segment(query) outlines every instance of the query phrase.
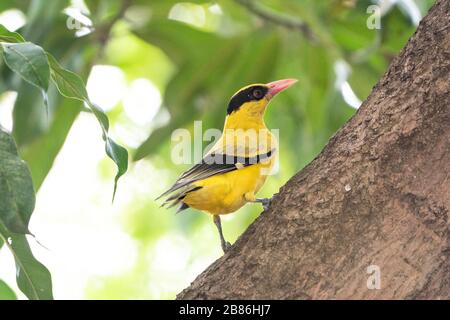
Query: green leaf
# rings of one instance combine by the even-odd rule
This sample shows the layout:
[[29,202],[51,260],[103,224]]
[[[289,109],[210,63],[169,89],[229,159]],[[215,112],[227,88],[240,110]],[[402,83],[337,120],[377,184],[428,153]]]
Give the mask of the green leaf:
[[25,42],[24,38],[18,33],[9,31],[9,30],[2,25],[0,23],[0,42],[5,42],[14,43]]
[[9,68],[21,76],[23,79],[39,88],[45,93],[49,87],[50,70],[47,56],[42,48],[30,42],[24,42],[22,43],[2,43],[3,53],[4,59]]
[[[16,281],[19,288],[29,299],[36,300],[49,300],[53,299],[52,288],[52,282],[51,275],[47,268],[34,257],[32,253],[25,235],[11,234],[0,224],[0,237],[4,242],[14,256],[16,267]],[[7,239],[11,240],[8,243]]]
[[41,92],[45,107],[48,114],[48,98],[47,93],[50,75],[50,71],[47,57],[44,50],[40,47],[30,42],[22,42],[20,43],[2,43],[3,55],[5,62],[11,70],[20,75],[24,80],[41,89]]
[[96,117],[100,124],[103,132],[103,138],[105,141],[105,147],[107,155],[114,161],[117,166],[117,173],[115,179],[113,195],[113,201],[117,187],[118,179],[128,170],[128,153],[126,149],[115,142],[108,136],[109,122],[107,115],[97,106],[90,101],[85,85],[81,78],[76,74],[61,67],[54,57],[47,53],[51,69],[51,77],[53,81],[62,95],[68,98],[75,99],[82,101],[88,106]]
[[78,75],[66,69],[62,68],[53,56],[47,53],[51,68],[51,77],[61,95],[68,98],[76,99],[85,103],[91,110],[98,120],[101,126],[106,139],[109,128],[109,121],[105,113],[97,106],[90,101],[84,82]]
[[51,54],[47,53],[47,57],[51,70],[51,77],[53,81],[57,87],[60,94],[68,98],[75,99],[79,100],[88,104],[90,103],[85,85],[82,79],[75,73],[63,68]]
[[19,158],[15,145],[10,135],[0,129],[0,220],[10,232],[25,234],[29,233],[28,226],[29,220],[34,209],[35,203],[35,196],[31,176],[26,163]]
[[107,137],[106,140],[106,152],[111,159],[118,165],[118,171],[116,175],[115,180],[113,194],[113,202],[116,192],[118,179],[127,171],[128,165],[128,154],[127,150],[123,147],[114,142],[111,138]]
[[17,300],[17,297],[13,290],[2,280],[0,278],[0,300]]
[[18,155],[17,148],[12,137],[8,134],[2,130],[0,128],[0,150],[17,156]]
[[45,266],[37,260],[35,258],[32,253],[26,238],[24,235],[11,235],[12,242],[11,246],[17,254],[15,257],[17,281],[18,286],[23,293],[30,299],[49,300],[53,299],[51,274]]
[[29,233],[28,228],[28,223],[31,215],[34,209],[35,201],[35,197],[31,177],[26,163],[19,158],[16,146],[10,135],[0,129],[0,242],[8,247],[14,256],[16,264],[16,275],[17,283],[21,291],[30,299],[52,299],[52,295],[51,276],[48,270],[38,261],[33,257],[26,238],[24,234]]

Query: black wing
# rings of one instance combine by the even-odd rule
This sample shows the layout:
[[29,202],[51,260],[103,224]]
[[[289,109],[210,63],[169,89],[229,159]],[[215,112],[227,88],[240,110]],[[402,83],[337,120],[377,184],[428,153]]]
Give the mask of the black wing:
[[[204,157],[201,162],[195,165],[190,169],[182,174],[171,188],[159,196],[156,200],[173,192],[182,188],[187,187],[192,183],[196,181],[205,179],[212,176],[232,171],[258,163],[265,159],[270,158],[276,149],[273,149],[264,154],[253,156],[255,157],[243,157],[212,153]],[[190,188],[186,189],[167,199],[166,202],[171,201],[182,200],[181,197],[184,198],[188,192],[195,191]]]

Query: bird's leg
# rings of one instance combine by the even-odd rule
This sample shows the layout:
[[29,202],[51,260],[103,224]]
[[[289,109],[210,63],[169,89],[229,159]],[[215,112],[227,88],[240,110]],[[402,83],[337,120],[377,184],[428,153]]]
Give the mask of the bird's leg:
[[257,202],[258,202],[262,204],[264,210],[268,210],[269,207],[272,200],[272,198],[258,198],[254,201]]
[[246,193],[243,197],[247,200],[245,201],[256,203],[261,203],[263,207],[264,211],[268,209],[272,199],[270,198],[256,198],[254,194],[252,193]]
[[225,239],[223,235],[222,229],[220,216],[218,215],[214,215],[213,218],[213,220],[218,230],[220,236],[221,244],[224,253],[226,253],[228,251],[231,246],[231,244],[227,241]]

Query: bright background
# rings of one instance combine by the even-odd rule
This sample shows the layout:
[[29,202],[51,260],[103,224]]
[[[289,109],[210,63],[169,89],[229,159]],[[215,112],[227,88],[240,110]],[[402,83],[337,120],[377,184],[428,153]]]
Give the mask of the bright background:
[[[191,210],[176,216],[172,210],[161,209],[154,200],[187,167],[173,164],[170,157],[170,135],[176,127],[192,130],[194,120],[203,120],[204,128],[221,128],[228,99],[239,88],[250,83],[263,82],[284,78],[299,78],[299,84],[277,97],[271,104],[265,119],[269,127],[280,129],[280,172],[269,179],[260,196],[271,196],[294,174],[314,158],[338,128],[353,114],[417,27],[418,23],[434,1],[428,0],[367,1],[345,0],[314,1],[276,0],[252,1],[240,0],[198,1],[43,1],[16,1],[2,0],[0,4],[0,24],[17,31],[52,53],[68,68],[80,74],[86,79],[90,96],[110,116],[112,136],[129,150],[132,157],[129,170],[120,180],[116,200],[111,205],[111,199],[115,166],[105,155],[98,122],[77,103],[62,98],[52,92],[48,117],[38,90],[12,77],[0,63],[0,125],[13,133],[21,154],[30,166],[37,194],[37,204],[29,227],[43,247],[30,238],[33,254],[52,271],[55,299],[172,299],[221,254],[217,232],[209,216]],[[261,211],[261,206],[249,205],[224,218],[225,237],[233,243]],[[17,291],[13,258],[3,247],[0,251],[0,278]],[[382,15],[380,31],[367,28],[367,8],[374,4],[380,5]],[[296,28],[287,28],[283,23],[306,22],[314,34],[312,39]],[[259,15],[274,17],[282,23],[274,23]]]

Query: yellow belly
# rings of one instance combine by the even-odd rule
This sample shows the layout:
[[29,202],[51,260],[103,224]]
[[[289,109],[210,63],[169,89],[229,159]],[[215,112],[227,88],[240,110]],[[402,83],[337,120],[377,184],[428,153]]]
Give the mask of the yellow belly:
[[231,213],[242,207],[246,202],[244,195],[247,193],[257,193],[264,183],[267,177],[268,171],[273,166],[274,159],[264,164],[261,163],[249,166],[241,169],[210,177],[206,179],[195,182],[194,185],[203,187],[201,189],[188,193],[183,201],[191,207],[200,210],[205,211],[214,215]]

